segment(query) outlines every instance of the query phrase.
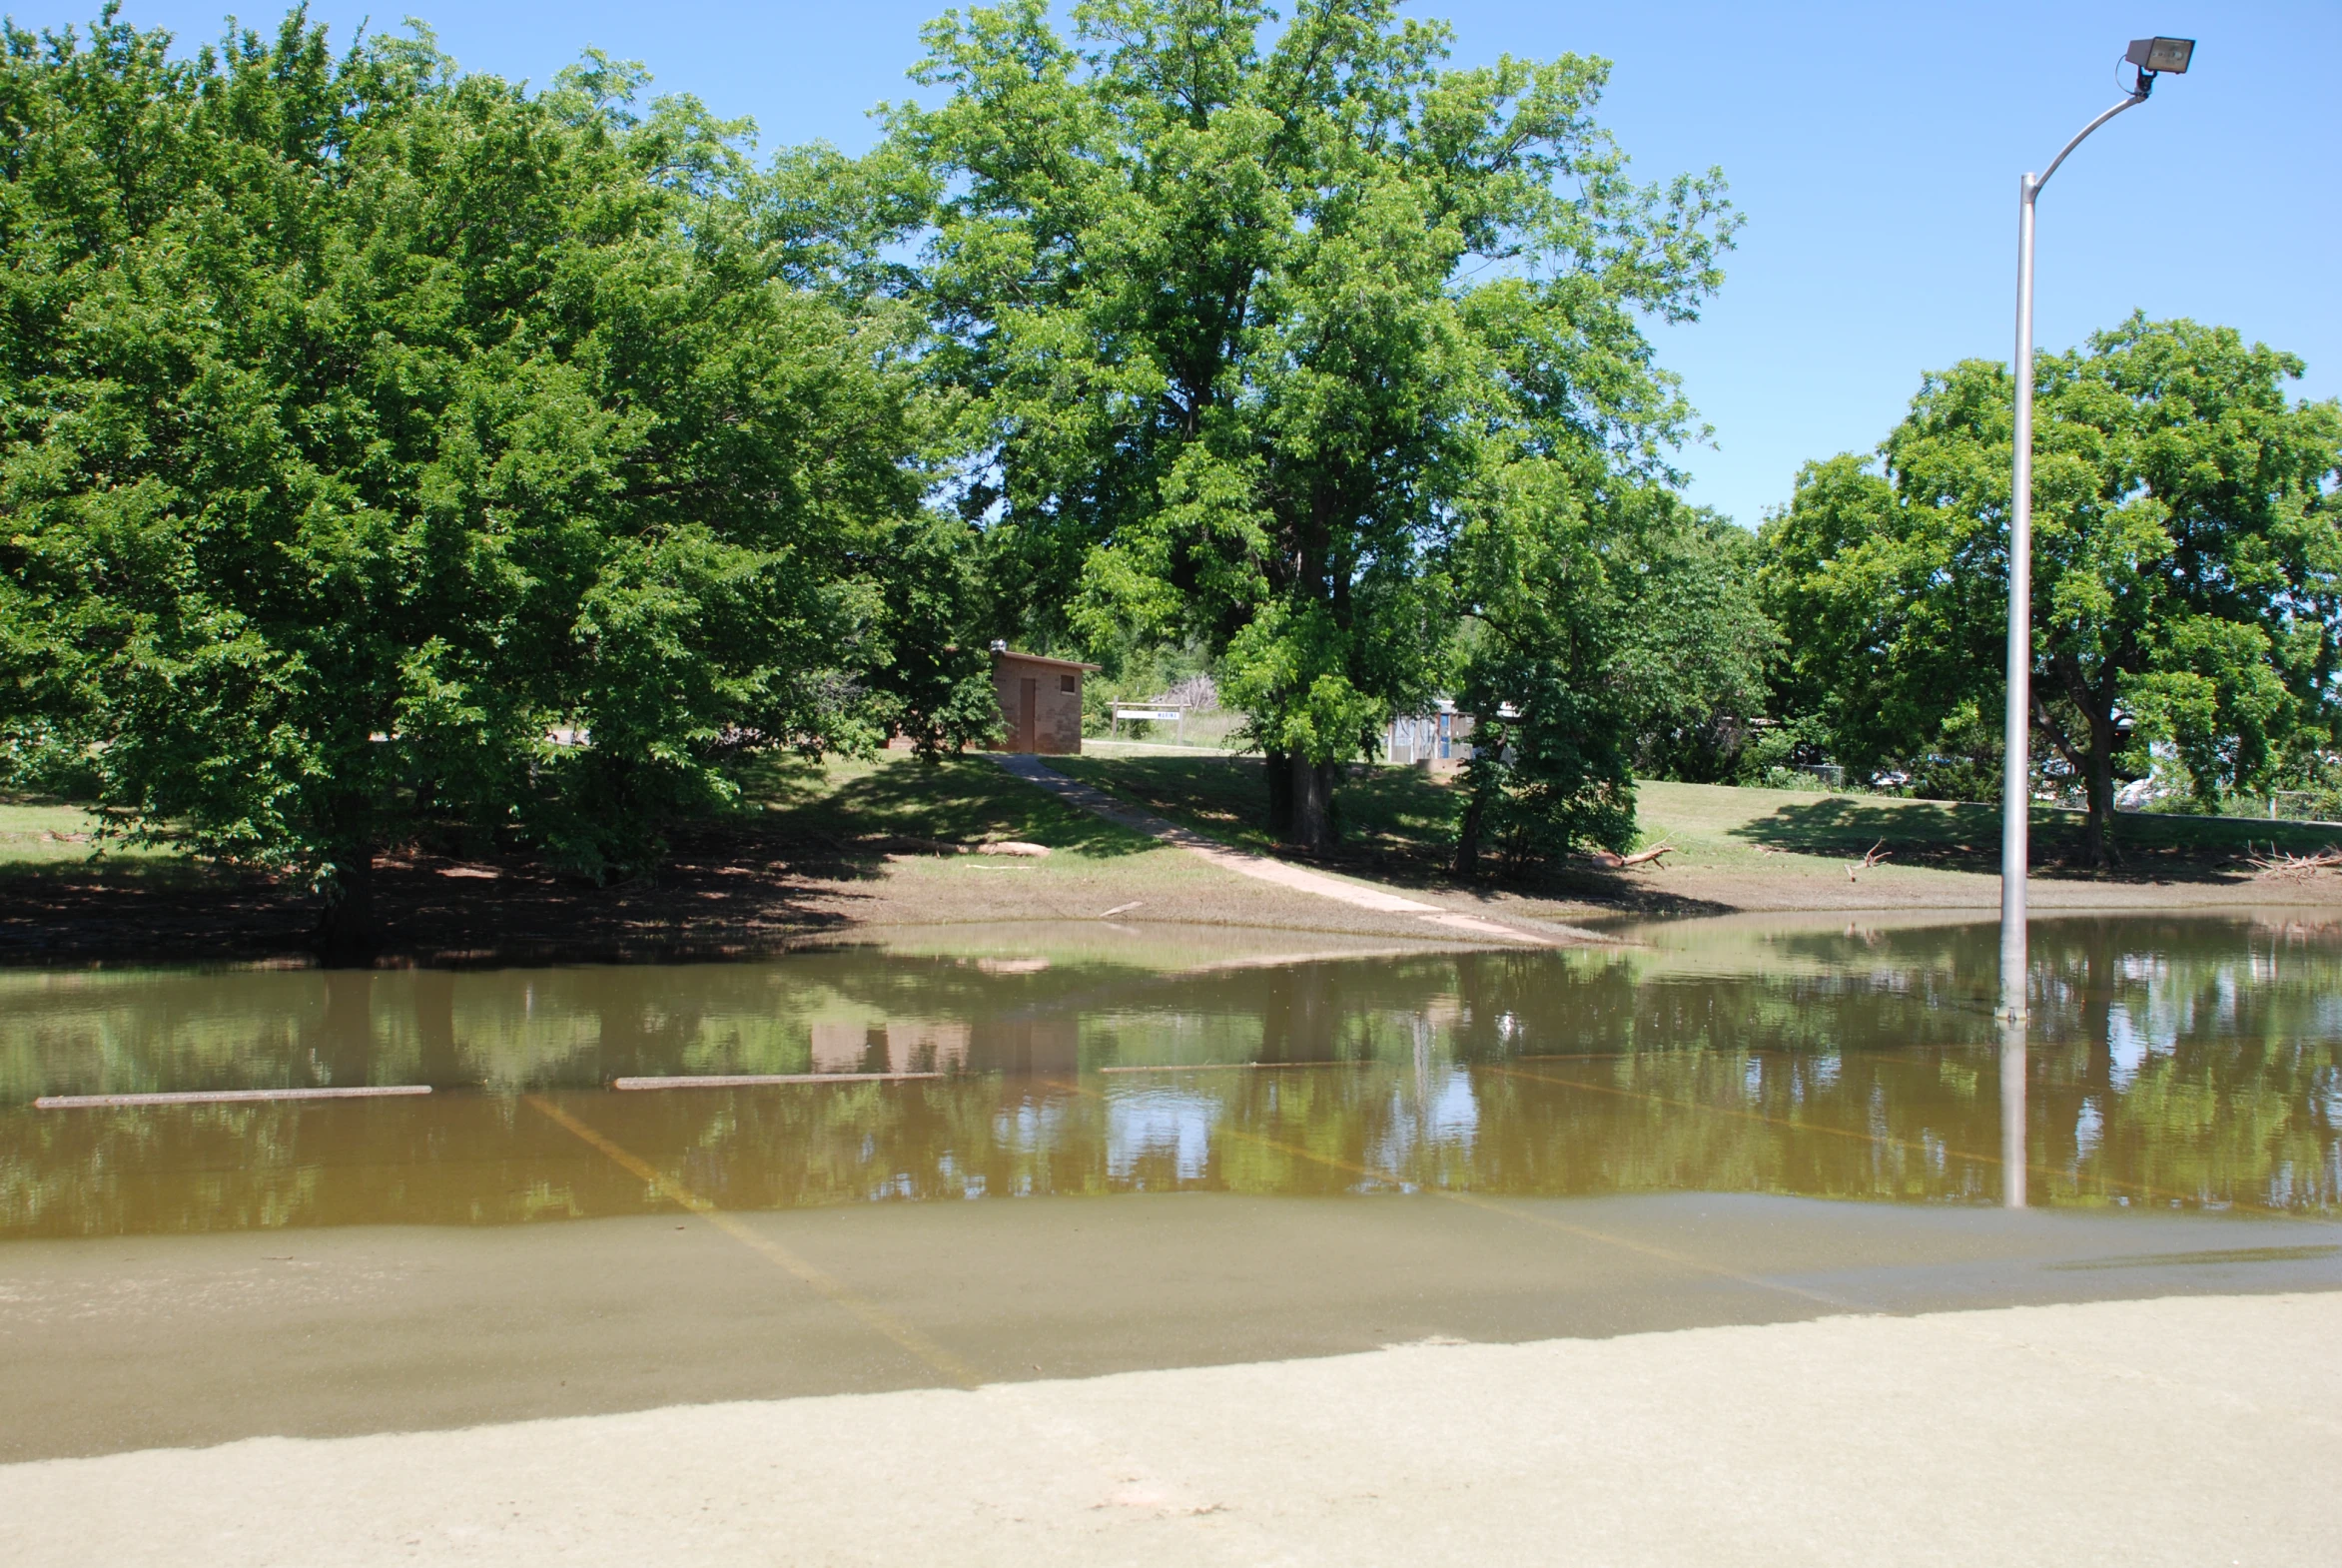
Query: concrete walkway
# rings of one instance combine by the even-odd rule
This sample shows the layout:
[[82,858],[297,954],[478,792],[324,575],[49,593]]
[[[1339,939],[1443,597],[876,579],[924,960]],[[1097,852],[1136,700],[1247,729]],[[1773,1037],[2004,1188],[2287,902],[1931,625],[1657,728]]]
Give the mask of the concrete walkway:
[[393,1564],[597,1565],[1092,1564],[1564,1565],[2300,1564],[2336,1561],[2332,1483],[2342,1471],[2342,1293],[2178,1298],[1819,1321],[1515,1344],[1421,1343],[1338,1357],[1132,1373],[1083,1380],[677,1407],[623,1414],[327,1440],[278,1438],[0,1467],[0,1559],[18,1568],[355,1568]]
[[1036,755],[996,753],[993,759],[1007,772],[1075,806],[1188,852],[1220,868],[1250,878],[1377,913],[1413,915],[1424,923],[1486,940],[1541,946],[1605,940],[1594,933],[1564,927],[1542,932],[1448,909],[1380,887],[1334,876],[1234,848],[1129,804],[1104,791],[1055,771]]

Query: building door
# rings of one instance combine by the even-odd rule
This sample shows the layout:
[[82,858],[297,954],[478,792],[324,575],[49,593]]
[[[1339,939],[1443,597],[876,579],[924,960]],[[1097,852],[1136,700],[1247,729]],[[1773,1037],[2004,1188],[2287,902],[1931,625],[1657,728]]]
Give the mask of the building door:
[[1020,695],[1017,750],[1028,753],[1038,752],[1038,678],[1023,678],[1020,682]]

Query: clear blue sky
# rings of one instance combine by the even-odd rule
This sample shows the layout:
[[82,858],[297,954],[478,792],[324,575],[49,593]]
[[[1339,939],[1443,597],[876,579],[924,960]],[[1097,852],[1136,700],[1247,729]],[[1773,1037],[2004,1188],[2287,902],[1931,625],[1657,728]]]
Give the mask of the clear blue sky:
[[[1647,179],[1721,164],[1748,219],[1723,292],[1698,325],[1660,331],[1661,352],[1715,430],[1715,446],[1686,452],[1695,497],[1751,525],[1786,497],[1801,461],[1878,443],[1907,403],[1924,369],[2010,353],[2016,180],[2119,94],[2115,61],[2128,38],[2157,32],[2200,39],[2195,68],[2093,138],[2042,197],[2037,341],[2061,349],[2137,310],[2226,324],[2308,361],[2305,395],[2342,393],[2342,5],[2333,0],[2147,0],[1961,4],[1532,4],[1525,0],[1420,0],[1412,13],[1454,22],[1458,64],[1511,54],[1598,53],[1616,62],[1603,116]],[[410,1],[463,66],[542,82],[589,44],[650,66],[660,90],[694,92],[719,113],[753,115],[766,147],[823,137],[852,151],[872,140],[871,105],[904,94],[919,28],[946,0],[860,0],[860,4],[675,0],[659,5],[533,0]],[[187,46],[218,35],[220,0],[126,0],[127,21],[171,29]],[[406,7],[324,0],[311,10],[343,39],[361,17],[390,25]],[[87,18],[95,1],[40,0],[12,12],[20,25],[45,28]],[[280,11],[253,8],[246,19],[272,27]]]

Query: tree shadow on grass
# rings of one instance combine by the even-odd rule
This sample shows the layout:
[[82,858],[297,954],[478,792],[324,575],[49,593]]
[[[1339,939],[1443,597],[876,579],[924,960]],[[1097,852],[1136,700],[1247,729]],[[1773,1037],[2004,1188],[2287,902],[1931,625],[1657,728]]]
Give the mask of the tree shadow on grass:
[[942,845],[974,847],[988,841],[1016,840],[1097,858],[1128,856],[1156,848],[1152,838],[1066,803],[979,757],[958,757],[929,764],[908,760],[877,768],[820,799],[777,808],[769,817],[830,835],[840,851],[875,869],[892,839],[909,838]]
[[1448,891],[1488,903],[1492,917],[1503,919],[1503,909],[1489,895],[1500,893],[1557,903],[1597,906],[1604,911],[1639,917],[1678,918],[1735,913],[1736,905],[1676,892],[1630,873],[1607,870],[1590,864],[1563,861],[1493,873],[1488,880],[1468,883],[1447,882]]
[[[1064,804],[979,758],[956,758],[930,767],[906,760],[839,782],[819,767],[779,764],[744,775],[751,798],[741,809],[670,826],[662,858],[639,874],[600,885],[563,872],[526,850],[480,847],[458,855],[430,841],[390,849],[377,862],[378,964],[454,965],[702,961],[762,955],[848,927],[839,884],[877,881],[892,855],[1016,839],[1095,857],[1124,856],[1153,848],[1153,840]],[[82,858],[0,865],[0,968],[308,961],[319,909],[303,879],[174,859],[96,860]]]
[[275,879],[218,870],[182,861],[110,862],[92,859],[31,862],[0,866],[0,966],[75,966],[252,960],[300,953],[315,922],[315,912],[277,887]]
[[1991,870],[1997,867],[1999,815],[1995,807],[1963,803],[1867,801],[1859,798],[1833,797],[1812,803],[1784,805],[1771,814],[1728,830],[1730,834],[1769,849],[1816,856],[1857,860],[1881,842],[1897,863],[1962,870]]
[[[1783,805],[1770,815],[1729,830],[1731,835],[1769,849],[1857,861],[1877,844],[1893,856],[1893,864],[1991,874],[1998,871],[2001,818],[1998,806],[1968,803],[1833,797],[1808,804]],[[2284,824],[2262,824],[2236,820],[2120,814],[2112,826],[2119,864],[2108,870],[2092,869],[2084,861],[2084,818],[2080,811],[2035,807],[2031,817],[2032,870],[2037,875],[2145,882],[2237,882],[2252,874],[2239,860],[2251,845],[2275,840],[2281,848],[2304,850],[2323,846],[2317,832]]]
[[[378,861],[375,896],[382,929],[377,965],[447,967],[536,964],[710,961],[768,953],[848,924],[797,864],[767,858],[766,849],[732,834],[679,842],[654,874],[603,887],[559,873],[528,855],[455,858],[408,846]],[[318,902],[301,878],[180,863],[136,869],[81,863],[0,868],[0,968],[307,963],[312,957]]]
[[1527,868],[1494,880],[1459,880],[1452,871],[1454,837],[1463,802],[1454,783],[1413,768],[1351,765],[1334,793],[1344,838],[1330,851],[1316,855],[1279,842],[1268,826],[1266,792],[1258,756],[1215,757],[1085,757],[1051,760],[1061,771],[1241,848],[1418,892],[1486,901],[1495,892],[1574,903],[1590,903],[1634,914],[1676,916],[1727,912],[1731,906],[1675,894],[1629,875],[1582,864]]

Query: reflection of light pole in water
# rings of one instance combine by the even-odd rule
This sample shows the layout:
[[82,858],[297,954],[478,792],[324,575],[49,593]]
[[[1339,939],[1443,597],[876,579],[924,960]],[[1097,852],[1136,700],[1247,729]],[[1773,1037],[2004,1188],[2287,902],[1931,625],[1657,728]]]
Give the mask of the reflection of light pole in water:
[[2026,1027],[2022,1018],[2003,1018],[1999,1060],[2001,1158],[2003,1176],[2002,1206],[2010,1208],[2026,1207],[2027,1141],[2026,1134]]
[[1431,1051],[1432,1029],[1428,1018],[1418,1014],[1411,1019],[1412,1033],[1412,1068],[1418,1117],[1427,1129],[1432,1090],[1431,1079]]
[[2004,810],[2001,883],[2000,1007],[2003,1014],[2022,1019],[2026,1005],[2026,890],[2029,799],[2031,466],[2033,370],[2032,355],[2034,216],[2038,192],[2081,141],[2115,116],[2146,101],[2158,72],[2184,73],[2190,64],[2194,41],[2161,37],[2132,41],[2124,59],[2138,69],[2131,93],[2078,132],[2037,177],[2027,172],[2020,180],[2019,261],[2013,406],[2014,410],[2004,728]]

